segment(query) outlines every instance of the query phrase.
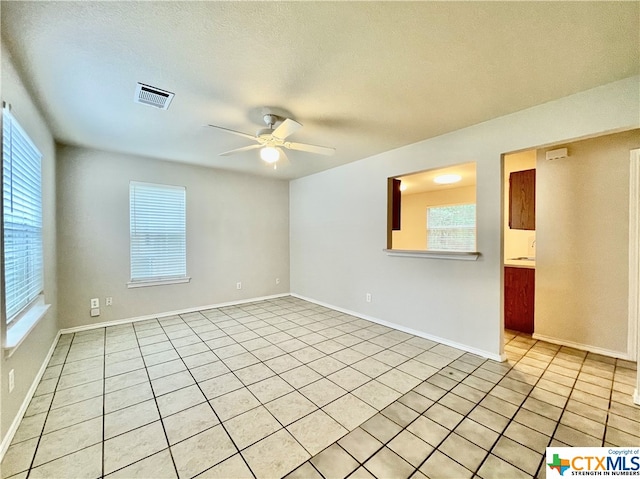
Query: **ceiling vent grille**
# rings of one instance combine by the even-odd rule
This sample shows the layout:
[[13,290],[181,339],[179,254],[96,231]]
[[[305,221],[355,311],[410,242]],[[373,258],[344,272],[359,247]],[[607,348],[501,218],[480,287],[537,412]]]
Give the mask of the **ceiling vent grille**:
[[134,102],[151,106],[161,109],[167,110],[175,94],[164,90],[141,83],[137,83]]

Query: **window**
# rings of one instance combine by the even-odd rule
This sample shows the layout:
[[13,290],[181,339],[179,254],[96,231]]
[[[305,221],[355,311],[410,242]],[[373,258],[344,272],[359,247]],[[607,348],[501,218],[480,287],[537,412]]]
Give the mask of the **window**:
[[40,297],[43,292],[43,253],[42,228],[41,154],[8,109],[3,107],[3,138],[2,142],[3,180],[3,203],[5,304],[7,323],[11,324],[24,311]]
[[467,162],[388,178],[387,185],[388,194],[387,211],[387,254],[391,256],[402,256],[443,259],[466,260],[477,260],[480,254],[476,249],[476,162]]
[[468,251],[470,252],[475,250],[476,236],[475,228],[476,224],[476,204],[463,204],[461,205],[452,205],[432,207],[427,208],[427,250],[440,251]]
[[184,187],[134,182],[130,182],[130,226],[131,280],[129,287],[189,281],[186,275],[186,191]]

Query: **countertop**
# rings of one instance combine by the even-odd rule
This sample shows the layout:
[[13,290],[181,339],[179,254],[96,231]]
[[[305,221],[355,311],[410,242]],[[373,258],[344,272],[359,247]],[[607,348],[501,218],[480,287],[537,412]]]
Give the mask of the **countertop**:
[[510,259],[504,261],[504,266],[507,267],[511,267],[524,268],[535,269],[535,260],[514,260]]

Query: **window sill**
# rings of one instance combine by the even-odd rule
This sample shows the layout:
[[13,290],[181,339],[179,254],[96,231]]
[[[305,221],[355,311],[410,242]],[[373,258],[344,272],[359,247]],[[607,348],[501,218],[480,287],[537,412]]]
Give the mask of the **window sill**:
[[131,281],[127,283],[127,288],[135,288],[155,286],[164,285],[184,283],[189,283],[192,277],[184,277],[182,278],[175,278],[160,280],[138,281]]
[[13,354],[34,328],[40,320],[44,317],[50,306],[43,301],[35,304],[30,308],[7,330],[5,342],[3,348],[7,358],[13,355]]
[[441,251],[432,251],[410,250],[402,250],[384,249],[388,256],[423,258],[471,261],[476,261],[481,253],[477,252]]

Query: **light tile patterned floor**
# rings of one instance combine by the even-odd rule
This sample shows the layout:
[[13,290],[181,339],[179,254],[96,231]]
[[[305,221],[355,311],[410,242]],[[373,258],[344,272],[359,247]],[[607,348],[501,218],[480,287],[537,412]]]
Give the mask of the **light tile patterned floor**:
[[2,464],[2,478],[188,478],[280,478],[409,478],[471,477],[494,478],[544,477],[543,456],[546,445],[640,445],[640,409],[631,403],[636,364],[542,343],[526,336],[507,333],[508,363],[495,362],[291,297],[63,335]]

